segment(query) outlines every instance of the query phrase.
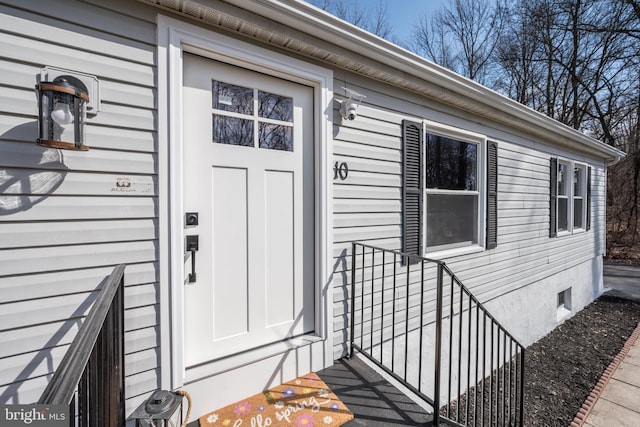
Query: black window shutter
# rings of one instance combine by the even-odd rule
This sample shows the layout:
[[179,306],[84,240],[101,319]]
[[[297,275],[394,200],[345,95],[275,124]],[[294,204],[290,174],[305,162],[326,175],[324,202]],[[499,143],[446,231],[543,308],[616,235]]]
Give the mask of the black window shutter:
[[403,147],[403,201],[402,208],[403,228],[402,251],[411,255],[422,256],[422,239],[423,223],[422,219],[423,205],[423,176],[422,171],[423,129],[422,123],[403,120],[402,125]]
[[557,237],[557,158],[551,158],[550,161],[550,220],[549,237]]
[[587,167],[587,185],[586,216],[586,229],[588,232],[591,228],[591,193],[592,169],[591,167]]
[[497,143],[490,140],[487,144],[487,198],[486,249],[492,249],[497,247],[497,215],[498,171],[498,150]]

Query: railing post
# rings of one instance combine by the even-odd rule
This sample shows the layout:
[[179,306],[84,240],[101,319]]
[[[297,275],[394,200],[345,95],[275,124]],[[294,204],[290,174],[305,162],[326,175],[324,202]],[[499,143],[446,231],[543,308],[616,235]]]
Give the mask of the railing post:
[[436,319],[435,342],[435,360],[434,395],[434,425],[438,427],[439,423],[440,391],[440,386],[441,350],[442,309],[443,289],[443,264],[438,262],[436,290]]
[[354,348],[353,346],[354,342],[355,324],[355,299],[356,285],[355,287],[356,279],[355,275],[356,269],[355,267],[356,263],[356,243],[352,241],[351,267],[351,312],[350,337],[349,360],[353,357],[354,352]]
[[[125,424],[124,380],[124,265],[118,265],[113,271],[100,291],[92,307],[38,402],[40,404],[72,404],[71,413],[76,415],[79,426],[104,426],[119,427]],[[75,412],[75,396],[76,390],[78,411]]]
[[525,363],[525,351],[524,347],[521,347],[521,359],[520,382],[520,394],[521,396],[520,403],[519,426],[524,426],[524,391],[525,369],[524,367]]
[[[125,385],[125,365],[124,367],[125,359],[125,297],[125,285],[124,274],[121,279],[119,292],[118,293],[118,305],[121,309],[119,315],[119,326],[118,326],[120,338],[120,346],[118,355],[118,359],[121,363],[119,375],[119,379],[123,386],[120,390],[120,403],[124,409],[126,398]],[[121,411],[119,415],[123,424],[125,423],[125,413]]]

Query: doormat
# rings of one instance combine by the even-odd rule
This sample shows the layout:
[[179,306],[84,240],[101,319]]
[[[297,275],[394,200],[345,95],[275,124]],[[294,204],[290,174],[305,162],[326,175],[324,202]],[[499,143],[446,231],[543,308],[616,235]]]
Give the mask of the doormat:
[[199,419],[200,426],[207,427],[213,426],[234,427],[278,427],[293,426],[300,427],[321,426],[325,427],[340,426],[355,417],[321,379],[315,373],[311,373],[220,409],[203,416]]

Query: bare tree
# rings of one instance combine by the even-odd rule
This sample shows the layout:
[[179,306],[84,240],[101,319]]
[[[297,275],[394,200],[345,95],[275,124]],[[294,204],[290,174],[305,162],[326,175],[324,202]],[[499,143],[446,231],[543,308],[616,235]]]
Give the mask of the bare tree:
[[389,19],[389,15],[387,3],[380,1],[377,2],[373,15],[372,14],[370,18],[370,23],[367,29],[374,34],[380,37],[387,39],[391,39],[392,35],[392,26]]
[[358,0],[306,0],[310,3],[332,14],[341,19],[366,30],[382,38],[389,39],[393,39],[393,28],[389,20],[387,4],[381,0],[375,3],[375,7],[372,11],[366,7],[373,3],[366,0],[362,1]]
[[450,4],[445,6],[434,14],[430,19],[425,16],[413,30],[413,48],[424,55],[429,59],[481,83],[487,83],[493,59],[505,22],[505,8],[500,0],[496,1],[488,0],[453,0]]
[[502,69],[502,78],[497,88],[518,100],[564,123],[613,145],[619,136],[615,129],[625,115],[620,108],[623,98],[628,98],[628,92],[636,86],[629,74],[638,58],[637,49],[622,29],[622,24],[628,28],[629,7],[624,4],[627,0],[530,0],[518,2],[511,10],[507,29],[500,45],[497,58]]
[[444,20],[442,16],[443,10],[435,11],[435,15],[431,17],[423,15],[418,25],[413,28],[413,40],[410,48],[417,53],[444,67],[452,70],[456,70],[458,58],[454,51],[450,46],[447,27],[438,24]]
[[536,16],[531,10],[527,13],[522,12],[532,6],[528,0],[520,0],[514,4],[514,13],[508,15],[505,27],[507,30],[501,35],[496,52],[496,62],[502,66],[502,72],[496,80],[496,89],[502,92],[511,98],[521,103],[535,108],[539,89],[539,82],[544,74],[541,69],[541,64],[535,60],[540,52],[540,44],[535,30],[536,26]]

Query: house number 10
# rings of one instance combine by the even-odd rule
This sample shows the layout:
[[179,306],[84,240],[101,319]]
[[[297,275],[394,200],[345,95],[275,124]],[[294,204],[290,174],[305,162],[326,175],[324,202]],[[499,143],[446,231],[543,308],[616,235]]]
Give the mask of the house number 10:
[[335,162],[334,169],[334,180],[338,178],[343,181],[347,179],[349,171],[348,166],[346,162]]

